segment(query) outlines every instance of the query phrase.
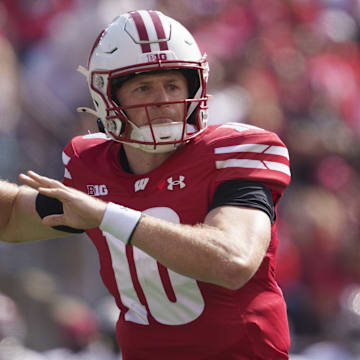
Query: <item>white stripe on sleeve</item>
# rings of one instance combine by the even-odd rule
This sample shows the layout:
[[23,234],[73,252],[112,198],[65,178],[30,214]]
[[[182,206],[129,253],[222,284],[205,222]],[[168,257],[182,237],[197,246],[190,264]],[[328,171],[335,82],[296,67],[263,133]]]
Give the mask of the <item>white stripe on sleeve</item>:
[[230,146],[215,148],[214,150],[215,154],[234,153],[250,152],[257,153],[262,153],[266,149],[270,146],[269,145],[263,144],[242,144],[240,145]]
[[72,179],[72,177],[70,173],[67,168],[65,168],[64,177],[65,178]]
[[268,154],[283,156],[289,160],[289,155],[288,150],[286,147],[278,146],[271,146],[263,153]]
[[69,157],[69,156],[64,153],[66,152],[62,152],[62,160],[65,166],[68,165],[69,161],[70,163],[71,157]]
[[216,161],[216,168],[219,169],[232,167],[249,168],[266,169],[266,167],[263,162],[259,160],[241,159],[227,159],[229,160],[220,161]]
[[278,171],[290,176],[290,171],[289,167],[285,164],[277,162],[265,161],[246,159],[230,159],[222,161],[216,161],[216,169],[232,168],[236,167],[241,168],[261,169],[265,170]]
[[230,146],[215,148],[214,151],[215,154],[236,153],[242,153],[246,152],[257,153],[261,153],[281,156],[287,158],[289,161],[289,154],[287,148],[282,146],[270,146],[266,144],[243,144],[239,145]]
[[264,161],[265,165],[271,170],[279,171],[283,173],[284,173],[289,176],[291,175],[290,172],[289,166],[286,165],[282,163],[269,161]]

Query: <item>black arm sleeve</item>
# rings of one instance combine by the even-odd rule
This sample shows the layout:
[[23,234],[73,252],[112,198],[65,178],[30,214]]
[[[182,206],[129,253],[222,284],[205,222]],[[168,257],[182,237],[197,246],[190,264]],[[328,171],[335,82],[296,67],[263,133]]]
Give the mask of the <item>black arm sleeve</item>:
[[232,206],[241,206],[259,209],[265,212],[269,217],[272,224],[275,220],[275,213],[273,200],[271,190],[261,183],[249,181],[245,181],[238,179],[230,180],[221,183],[216,189],[213,200],[209,207],[208,212],[216,207],[229,205]]
[[[63,207],[62,202],[54,198],[49,197],[39,193],[36,199],[36,210],[41,218],[43,218],[49,215],[59,214],[63,214]],[[66,232],[73,233],[82,233],[85,231],[81,229],[77,229],[64,225],[54,226],[54,229]]]

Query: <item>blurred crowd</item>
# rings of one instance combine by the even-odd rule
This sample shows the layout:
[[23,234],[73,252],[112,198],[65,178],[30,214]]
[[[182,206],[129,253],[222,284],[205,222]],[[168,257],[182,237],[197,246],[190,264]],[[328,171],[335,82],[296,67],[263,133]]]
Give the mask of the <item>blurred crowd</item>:
[[[286,298],[292,336],[292,358],[300,360],[321,359],[351,360],[360,358],[360,43],[360,0],[178,0],[0,0],[0,178],[17,182],[17,173],[31,169],[51,177],[62,179],[61,151],[73,135],[97,131],[94,119],[74,111],[78,105],[91,106],[86,83],[81,75],[75,71],[79,64],[86,65],[89,52],[97,35],[117,14],[136,9],[151,8],[160,10],[183,23],[194,34],[202,51],[207,52],[211,70],[209,92],[213,95],[210,104],[210,122],[244,122],[277,132],[289,148],[292,170],[292,183],[280,203],[278,232],[279,236],[278,279]],[[115,310],[100,282],[98,260],[93,247],[85,236],[70,237],[65,239],[18,245],[0,244],[0,360],[73,359],[121,359],[113,338]]]

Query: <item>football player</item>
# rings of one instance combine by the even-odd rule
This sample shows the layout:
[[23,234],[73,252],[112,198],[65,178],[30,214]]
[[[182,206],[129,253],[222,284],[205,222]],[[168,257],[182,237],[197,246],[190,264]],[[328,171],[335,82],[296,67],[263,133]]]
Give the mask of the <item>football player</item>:
[[87,69],[80,67],[80,71],[86,76],[95,109],[79,108],[98,117],[99,133],[75,137],[66,147],[63,154],[65,170],[63,183],[29,171],[19,177],[27,186],[18,186],[4,182],[0,185],[1,241],[20,242],[52,238],[85,231],[95,245],[99,254],[102,281],[113,296],[120,311],[117,327],[117,338],[125,360],[141,359],[174,360],[288,359],[289,335],[285,301],[274,274],[277,247],[276,228],[276,207],[290,180],[289,156],[286,147],[276,134],[254,127],[238,123],[207,126],[208,110],[207,84],[209,72],[206,56],[201,53],[192,35],[181,24],[158,11],[140,10],[120,15],[100,34],[91,51]]

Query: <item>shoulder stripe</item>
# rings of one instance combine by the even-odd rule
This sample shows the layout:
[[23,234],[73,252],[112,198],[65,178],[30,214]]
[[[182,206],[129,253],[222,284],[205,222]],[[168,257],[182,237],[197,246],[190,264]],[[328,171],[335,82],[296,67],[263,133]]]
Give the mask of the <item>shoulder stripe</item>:
[[282,163],[269,161],[264,161],[265,165],[271,170],[279,171],[286,174],[286,175],[291,176],[290,170],[289,166]]
[[71,179],[72,179],[72,177],[70,173],[67,168],[65,168],[64,177],[64,178]]
[[213,149],[215,154],[227,154],[234,153],[251,152],[261,154],[261,153],[282,156],[289,160],[289,153],[287,148],[283,146],[278,146],[272,145],[272,146],[265,144],[240,144],[242,145],[226,146]]
[[70,173],[66,167],[69,163],[71,159],[71,157],[70,157],[64,152],[62,152],[62,160],[65,167],[64,178],[72,179],[72,177]]
[[70,157],[63,152],[62,155],[62,159],[63,163],[65,166],[68,165],[69,161],[70,163],[71,158],[72,157]]
[[227,168],[232,167],[251,168],[262,169],[266,169],[266,167],[263,162],[259,160],[241,159],[227,159],[229,160],[217,161],[216,162],[216,168],[219,169]]
[[257,153],[261,153],[274,155],[278,155],[284,157],[289,160],[289,155],[288,151],[286,147],[278,146],[272,146],[265,144],[243,144],[239,145],[230,146],[215,148],[214,151],[215,154],[236,153],[244,153],[248,152]]
[[257,144],[243,144],[239,145],[230,146],[215,148],[214,151],[215,154],[234,153],[243,152],[247,152],[262,153],[266,149],[270,146],[269,145]]
[[282,156],[288,159],[289,161],[289,155],[288,150],[286,147],[280,146],[271,146],[263,153],[268,154],[277,155]]
[[232,168],[234,167],[243,168],[260,169],[267,170],[278,171],[290,176],[290,171],[289,166],[281,163],[269,161],[265,161],[246,159],[227,159],[229,160],[216,161],[216,169]]
[[225,128],[227,128],[238,131],[239,132],[243,132],[248,130],[252,130],[265,131],[264,129],[257,127],[253,125],[243,123],[239,123],[229,122],[231,123],[227,123],[218,127],[218,129]]

